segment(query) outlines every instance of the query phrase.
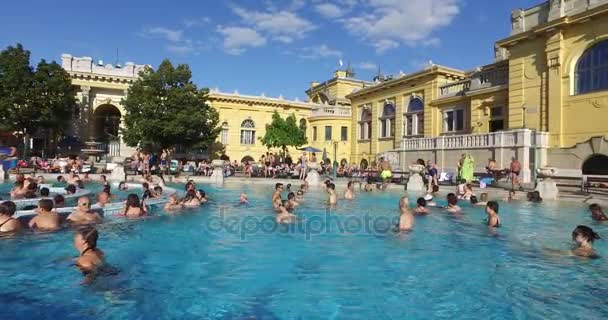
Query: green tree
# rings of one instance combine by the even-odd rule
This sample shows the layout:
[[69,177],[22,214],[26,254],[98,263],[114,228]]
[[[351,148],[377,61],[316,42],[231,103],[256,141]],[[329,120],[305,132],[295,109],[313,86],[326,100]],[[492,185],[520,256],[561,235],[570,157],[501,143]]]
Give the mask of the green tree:
[[11,46],[0,52],[0,129],[12,132],[17,132],[26,139],[40,129],[48,129],[47,134],[54,135],[62,134],[68,123],[70,114],[75,104],[75,93],[68,74],[55,62],[48,63],[44,60],[40,60],[35,71],[30,65],[30,52],[24,49],[20,43],[13,47]]
[[188,65],[180,64],[175,69],[170,61],[166,59],[161,63],[156,71],[151,68],[147,68],[140,73],[140,78],[129,87],[126,99],[121,100],[125,110],[124,122],[125,126],[122,131],[124,141],[131,146],[149,144],[162,149],[171,150],[178,144],[188,148],[210,148],[221,130],[218,126],[219,116],[216,110],[211,107],[207,99],[208,89],[199,89],[191,80],[191,71]]
[[307,143],[307,139],[305,130],[303,130],[298,126],[295,115],[292,114],[285,119],[282,118],[276,110],[272,116],[272,120],[270,124],[266,124],[266,131],[264,136],[260,138],[261,143],[268,148],[281,148],[285,152],[289,146],[299,147]]

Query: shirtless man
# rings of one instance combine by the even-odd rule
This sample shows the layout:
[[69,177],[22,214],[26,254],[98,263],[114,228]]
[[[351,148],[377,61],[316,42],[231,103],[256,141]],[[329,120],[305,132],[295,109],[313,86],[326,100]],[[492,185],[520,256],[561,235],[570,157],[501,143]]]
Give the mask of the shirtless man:
[[335,185],[334,183],[331,183],[327,184],[327,191],[329,195],[328,200],[328,204],[331,205],[336,205],[338,201],[337,200],[337,195],[335,191]]
[[424,215],[429,213],[429,211],[426,207],[427,205],[427,201],[422,197],[421,197],[417,199],[417,205],[413,212],[417,214]]
[[60,229],[60,222],[59,215],[53,211],[53,201],[49,199],[43,199],[39,201],[38,208],[35,210],[38,214],[29,221],[28,227],[38,229],[40,230],[51,231]]
[[414,219],[413,214],[409,212],[408,203],[409,205],[407,196],[402,196],[399,202],[400,217],[399,220],[399,231],[410,231],[413,229]]
[[100,192],[97,196],[97,201],[96,205],[103,208],[104,206],[110,202],[110,196],[108,193],[104,192]]
[[296,208],[299,204],[296,199],[296,196],[294,192],[289,192],[288,196],[288,200],[286,201],[285,205],[288,211],[291,211]]
[[354,199],[354,193],[353,182],[351,181],[349,181],[347,185],[347,189],[345,192],[344,197],[346,200],[350,200]]
[[100,223],[102,222],[102,218],[95,212],[91,210],[91,205],[90,200],[87,196],[83,196],[79,198],[78,197],[78,201],[76,210],[71,213],[66,219],[69,222],[74,225]]
[[458,200],[457,196],[453,193],[449,193],[447,196],[447,203],[448,203],[447,207],[447,211],[450,213],[460,213],[462,212],[461,208],[457,205]]
[[512,157],[512,160],[510,166],[510,171],[512,187],[513,188],[510,189],[515,190],[515,185],[517,184],[519,189],[523,189],[519,180],[519,176],[521,171],[521,163],[514,157]]

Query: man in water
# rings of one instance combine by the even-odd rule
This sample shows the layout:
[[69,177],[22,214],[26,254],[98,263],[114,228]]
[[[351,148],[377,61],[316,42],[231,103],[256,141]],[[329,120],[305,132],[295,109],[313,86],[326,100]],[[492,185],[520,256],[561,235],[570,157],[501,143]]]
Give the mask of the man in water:
[[589,206],[589,209],[591,213],[592,217],[593,220],[600,221],[604,221],[608,220],[608,216],[604,213],[600,205],[599,205],[595,203]]
[[241,192],[239,198],[239,204],[249,204],[247,195],[243,192]]
[[53,201],[49,199],[43,199],[39,201],[38,208],[35,210],[38,214],[30,220],[28,225],[30,228],[42,230],[51,231],[60,229],[60,222],[59,215],[53,211]]
[[91,210],[91,205],[90,200],[87,196],[83,196],[79,198],[78,197],[78,201],[76,210],[69,215],[66,220],[72,224],[84,224],[101,223],[102,219],[97,213]]
[[408,205],[409,205],[407,196],[404,196],[400,198],[399,205],[400,214],[399,223],[399,231],[410,231],[413,229],[414,219],[413,214],[409,212],[409,210]]
[[327,186],[327,191],[329,195],[328,200],[328,204],[331,205],[336,205],[337,203],[337,195],[335,191],[335,184],[333,183],[329,183]]
[[510,173],[512,186],[511,190],[515,190],[515,186],[517,183],[519,190],[523,189],[519,180],[519,176],[521,171],[521,163],[514,157],[512,157],[512,160],[510,166]]
[[347,185],[347,188],[345,192],[344,197],[346,200],[350,200],[354,199],[354,193],[353,182],[351,181],[349,181]]
[[100,192],[97,196],[97,206],[102,207],[102,208],[107,204],[110,202],[110,195],[106,192]]
[[275,191],[272,196],[272,202],[273,208],[276,213],[276,222],[280,224],[285,223],[290,223],[295,221],[295,215],[289,213],[286,207],[285,207],[281,198],[281,192],[283,191],[284,187],[282,183],[275,183]]

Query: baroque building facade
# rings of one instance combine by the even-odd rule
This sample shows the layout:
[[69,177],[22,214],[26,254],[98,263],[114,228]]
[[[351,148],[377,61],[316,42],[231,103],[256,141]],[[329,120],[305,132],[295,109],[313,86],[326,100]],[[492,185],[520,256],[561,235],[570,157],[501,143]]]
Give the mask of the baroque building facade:
[[[532,181],[536,167],[555,166],[561,176],[576,176],[601,173],[601,169],[587,167],[588,162],[607,161],[608,112],[608,0],[552,0],[530,8],[513,10],[511,17],[511,35],[494,43],[494,62],[469,71],[432,64],[417,72],[389,77],[378,76],[373,82],[356,79],[352,69],[337,70],[331,79],[323,82],[312,82],[306,93],[309,101],[287,100],[281,97],[252,96],[211,90],[209,96],[211,105],[219,111],[222,131],[217,140],[225,146],[225,154],[233,160],[257,159],[268,151],[259,141],[275,110],[284,117],[293,113],[306,131],[310,145],[324,151],[328,159],[365,166],[373,165],[382,156],[392,162],[393,167],[407,170],[408,165],[418,159],[433,160],[445,171],[455,172],[459,157],[465,153],[474,156],[477,171],[483,171],[488,159],[495,159],[499,167],[507,168],[513,156],[523,164],[523,181]],[[123,113],[119,102],[143,65],[128,64],[119,69],[109,66],[95,65],[90,58],[75,58],[65,54],[61,59],[78,89],[79,111],[77,124],[74,129],[80,136],[98,138],[108,132],[115,133],[116,119]],[[121,154],[128,149],[120,145]],[[106,129],[109,120],[112,130]]]

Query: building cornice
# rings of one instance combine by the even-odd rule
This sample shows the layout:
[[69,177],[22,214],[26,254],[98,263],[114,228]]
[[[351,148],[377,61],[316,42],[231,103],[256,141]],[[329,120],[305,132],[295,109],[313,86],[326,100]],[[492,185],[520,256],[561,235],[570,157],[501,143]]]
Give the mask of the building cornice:
[[254,104],[275,107],[295,107],[305,109],[310,109],[323,107],[324,105],[294,100],[287,100],[281,97],[275,98],[263,96],[245,95],[237,93],[239,92],[231,93],[227,93],[216,90],[211,90],[208,95],[209,100],[212,102],[216,101],[238,103],[248,105]]

